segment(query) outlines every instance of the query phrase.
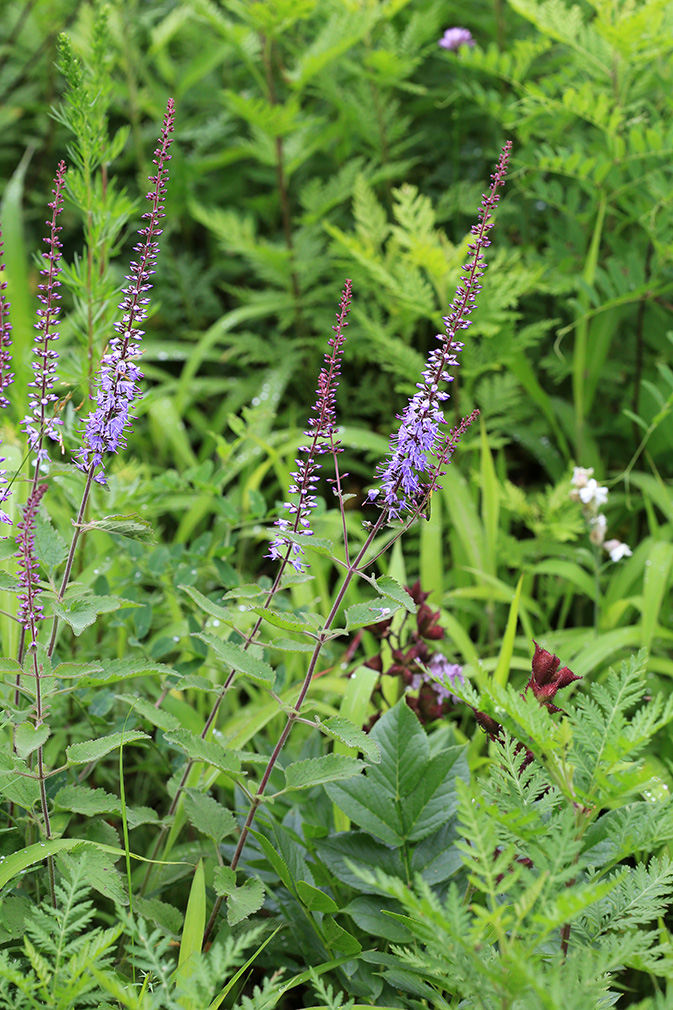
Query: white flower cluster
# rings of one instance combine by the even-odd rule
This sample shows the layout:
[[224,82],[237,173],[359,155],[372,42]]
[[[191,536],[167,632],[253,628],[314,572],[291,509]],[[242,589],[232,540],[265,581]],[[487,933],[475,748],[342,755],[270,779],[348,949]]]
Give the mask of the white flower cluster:
[[583,513],[590,527],[589,535],[591,542],[605,549],[613,562],[632,555],[631,549],[624,543],[616,539],[605,540],[607,525],[606,517],[597,510],[606,503],[608,498],[608,487],[600,486],[593,476],[594,468],[575,467],[571,481],[572,486],[570,496],[572,500],[581,502],[583,506]]

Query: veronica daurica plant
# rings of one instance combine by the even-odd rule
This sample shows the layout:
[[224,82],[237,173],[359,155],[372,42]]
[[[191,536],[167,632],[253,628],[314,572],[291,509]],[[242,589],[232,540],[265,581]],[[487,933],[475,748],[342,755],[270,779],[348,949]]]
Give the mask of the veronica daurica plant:
[[[36,521],[49,487],[50,465],[47,440],[58,441],[64,451],[61,433],[61,403],[54,389],[59,354],[55,346],[59,338],[61,247],[59,217],[62,211],[68,169],[62,161],[56,171],[42,269],[32,367],[28,411],[22,423],[27,445],[28,476],[15,473],[13,481],[27,482],[27,500],[16,528],[17,587],[19,604],[16,617],[21,629],[17,658],[4,657],[4,672],[14,675],[13,698],[6,708],[8,720],[14,727],[11,757],[5,757],[2,778],[4,795],[10,802],[10,817],[13,822],[23,806],[29,820],[28,839],[36,829],[47,843],[54,839],[47,788],[48,771],[44,759],[44,747],[50,736],[48,713],[56,678],[66,675],[67,664],[51,665],[62,620],[72,624],[71,603],[65,599],[81,534],[86,529],[85,516],[93,483],[106,484],[106,462],[124,444],[141,373],[136,363],[149,301],[147,297],[159,247],[174,121],[174,102],[169,99],[159,142],[154,154],[156,174],[151,176],[150,209],[142,216],[145,220],[120,305],[122,316],[104,354],[97,379],[96,406],[85,422],[82,445],[73,460],[86,477],[59,588],[51,593],[51,625],[45,638],[41,632],[46,618],[36,541]],[[5,392],[13,377],[9,370],[9,308],[2,284],[0,320],[3,406],[8,402]],[[49,850],[49,888],[54,904],[56,895],[52,855]],[[12,490],[3,471],[2,501],[6,503]],[[81,586],[72,599],[82,602]],[[70,753],[65,768],[77,763]],[[16,783],[24,780],[26,789],[17,789]],[[3,510],[2,519],[6,524],[10,517]],[[37,804],[31,787],[37,785]],[[33,819],[34,804],[41,813]]]

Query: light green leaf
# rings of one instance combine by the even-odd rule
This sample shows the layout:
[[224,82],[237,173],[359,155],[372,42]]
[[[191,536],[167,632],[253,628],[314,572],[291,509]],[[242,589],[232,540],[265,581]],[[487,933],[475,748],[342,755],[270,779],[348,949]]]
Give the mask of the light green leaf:
[[102,814],[115,814],[121,816],[121,802],[119,798],[101,788],[90,788],[80,785],[70,784],[61,788],[54,798],[55,805],[61,809],[70,811],[92,817],[98,816]]
[[345,744],[350,748],[361,751],[370,762],[379,763],[381,759],[380,747],[370,734],[365,732],[350,721],[340,716],[333,716],[322,722],[318,722],[321,731]]
[[202,611],[210,615],[221,620],[225,623],[231,623],[232,619],[232,610],[217,603],[209,599],[203,594],[191,586],[181,584],[178,588],[186,592]]
[[128,515],[113,515],[102,517],[96,520],[90,520],[79,525],[79,529],[83,532],[90,531],[101,531],[122,536],[128,538],[151,544],[156,540],[151,524],[146,520],[135,514]]
[[297,892],[300,900],[309,910],[327,913],[333,913],[338,911],[339,907],[333,899],[323,891],[300,879],[296,884]]
[[217,867],[214,873],[213,880],[216,893],[226,896],[227,906],[227,920],[231,927],[251,915],[262,907],[265,893],[263,883],[254,877],[246,880],[243,886],[237,887],[235,883],[236,874],[228,867]]
[[25,722],[17,726],[15,732],[14,741],[16,752],[20,758],[25,758],[44,744],[50,735],[50,729],[48,725],[44,724],[39,727],[35,727],[31,722]]
[[230,667],[248,677],[254,682],[266,687],[272,687],[275,680],[275,672],[271,666],[237,644],[227,641],[207,632],[195,633],[195,636],[210,645],[217,657]]
[[213,740],[204,740],[200,736],[185,729],[167,731],[164,735],[165,740],[181,749],[192,760],[206,763],[226,773],[237,773],[240,769],[240,760],[237,752],[228,750]]
[[363,761],[344,755],[329,754],[316,758],[311,758],[296,762],[285,768],[286,789],[303,789],[312,787],[319,784],[351,778],[360,773],[365,766]]
[[313,625],[306,622],[301,616],[292,613],[266,609],[261,607],[252,607],[251,610],[260,616],[268,623],[274,626],[282,629],[299,633],[305,632],[316,633]]
[[98,760],[122,745],[127,745],[142,740],[150,740],[148,734],[137,730],[130,730],[125,732],[117,732],[98,739],[73,744],[66,748],[66,757],[70,765],[87,764]]
[[184,810],[192,826],[202,833],[213,839],[215,843],[219,844],[221,840],[236,829],[236,821],[232,813],[213,798],[195,789],[186,789],[184,795]]
[[[187,986],[193,974],[196,974],[201,958],[202,943],[206,919],[206,899],[205,878],[203,864],[200,859],[196,867],[188,900],[181,940],[178,964],[175,974],[176,987]],[[193,1006],[192,1001],[180,1001],[186,1009]]]
[[376,581],[376,589],[382,596],[390,598],[396,601],[410,613],[414,615],[417,611],[417,606],[407,590],[402,587],[397,581],[389,576],[380,576]]
[[81,635],[84,630],[95,623],[99,614],[111,612],[118,609],[122,606],[122,601],[116,597],[87,595],[85,598],[75,599],[69,602],[60,603],[56,600],[52,600],[52,607],[55,614],[71,627],[76,636]]
[[389,598],[380,598],[362,603],[355,604],[346,610],[346,627],[349,631],[375,624],[387,619],[400,609],[402,605]]

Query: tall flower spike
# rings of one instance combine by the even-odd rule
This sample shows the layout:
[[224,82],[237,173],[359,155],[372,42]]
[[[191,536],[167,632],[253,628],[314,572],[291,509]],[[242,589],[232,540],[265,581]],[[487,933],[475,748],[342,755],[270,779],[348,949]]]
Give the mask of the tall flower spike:
[[[3,391],[13,382],[14,376],[10,371],[11,365],[11,356],[9,352],[12,342],[10,338],[11,327],[9,315],[10,304],[7,300],[5,294],[7,282],[1,279],[5,268],[3,256],[2,232],[0,227],[0,408],[7,408],[10,403]],[[3,489],[7,485],[6,469],[0,468],[0,506],[7,500],[11,492]],[[8,514],[0,507],[0,518],[0,522],[11,524],[11,520]],[[0,464],[4,462],[4,458],[0,457]]]
[[[479,211],[479,222],[470,229],[474,239],[468,247],[471,254],[448,315],[444,317],[445,333],[437,336],[440,346],[431,352],[422,374],[423,381],[417,384],[418,391],[410,400],[403,414],[399,418],[401,423],[390,439],[390,458],[377,466],[376,475],[381,481],[383,494],[380,499],[378,489],[368,492],[369,501],[377,500],[392,520],[398,519],[403,512],[414,512],[434,487],[442,463],[446,461],[446,438],[439,433],[447,425],[440,403],[450,397],[447,391],[440,389],[440,383],[454,381],[449,369],[459,366],[457,355],[465,345],[457,339],[457,331],[467,329],[472,322],[467,318],[472,312],[481,288],[480,280],[485,270],[484,251],[491,244],[488,234],[494,223],[492,215],[499,201],[498,188],[504,185],[511,149],[509,140],[502,150],[489,192],[483,195]],[[429,483],[422,483],[421,475],[428,471],[431,457],[439,464]],[[453,447],[459,434],[456,430],[453,440]]]
[[18,532],[16,540],[18,550],[15,555],[18,559],[19,579],[20,588],[19,595],[20,604],[17,615],[17,619],[31,636],[30,642],[35,643],[37,623],[43,619],[43,607],[39,600],[41,592],[37,575],[39,565],[35,555],[35,519],[40,502],[47,488],[47,484],[40,484],[32,489],[24,509],[22,521],[17,524]]
[[275,524],[280,531],[270,544],[268,558],[288,561],[296,571],[302,572],[309,566],[301,560],[304,550],[302,546],[284,535],[288,533],[311,536],[310,515],[317,503],[315,488],[322,465],[316,461],[316,457],[325,453],[342,451],[336,438],[335,411],[336,406],[335,397],[346,335],[345,330],[348,324],[346,318],[350,309],[353,282],[346,280],[336,316],[337,324],[332,327],[334,334],[328,341],[330,350],[324,354],[324,364],[318,379],[314,416],[308,420],[308,430],[303,432],[310,441],[308,445],[300,446],[298,452],[303,456],[295,460],[297,468],[291,475],[294,481],[287,490],[299,496],[297,503],[285,502],[284,507],[292,518],[279,517]]
[[124,297],[119,306],[123,314],[122,320],[113,325],[118,334],[110,340],[97,377],[97,407],[87,418],[83,438],[84,444],[74,460],[83,471],[97,470],[93,478],[100,484],[106,484],[104,455],[125,447],[125,434],[132,421],[130,410],[141,392],[137,384],[143,375],[136,363],[142,352],[138,344],[145,332],[138,327],[146,318],[150,299],[145,295],[152,287],[151,280],[159,251],[160,223],[165,216],[164,205],[168,175],[169,150],[174,129],[174,99],[169,99],[157,148],[152,162],[157,166],[156,174],[148,177],[154,188],[146,196],[153,206],[142,217],[148,224],[138,232],[142,240],[133,248],[139,257],[137,261],[131,261],[127,287],[122,289]]
[[59,332],[53,328],[58,322],[61,296],[58,292],[62,243],[57,238],[62,228],[56,223],[63,208],[63,191],[65,184],[66,165],[62,160],[58,165],[54,182],[53,201],[47,205],[52,211],[51,220],[46,222],[50,230],[49,235],[44,240],[50,249],[41,254],[47,266],[39,272],[47,280],[38,286],[39,299],[43,307],[37,310],[38,321],[35,325],[37,333],[33,350],[38,360],[33,362],[34,378],[29,384],[29,401],[30,413],[23,419],[22,424],[30,449],[36,453],[36,467],[48,456],[43,444],[45,435],[56,441],[60,440],[55,426],[62,424],[60,418],[48,415],[47,411],[50,403],[56,402],[58,398],[52,391],[58,353],[51,345],[59,338]]

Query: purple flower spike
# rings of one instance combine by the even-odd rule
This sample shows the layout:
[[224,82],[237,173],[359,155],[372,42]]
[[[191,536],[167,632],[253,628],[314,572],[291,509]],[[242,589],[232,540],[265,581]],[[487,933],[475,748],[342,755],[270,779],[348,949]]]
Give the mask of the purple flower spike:
[[286,502],[284,507],[293,519],[281,517],[274,522],[280,532],[270,544],[268,557],[274,560],[288,561],[297,572],[302,572],[309,566],[300,559],[305,552],[301,545],[282,535],[289,532],[311,537],[310,515],[317,503],[315,488],[321,467],[314,457],[329,452],[336,453],[342,451],[336,438],[335,411],[336,406],[335,397],[345,341],[346,318],[350,309],[353,282],[346,280],[337,312],[337,325],[332,327],[334,334],[328,342],[330,349],[324,356],[324,364],[318,379],[316,404],[313,409],[315,416],[308,420],[308,429],[303,433],[311,440],[309,445],[299,447],[299,452],[305,457],[296,459],[297,470],[290,474],[294,481],[288,489],[290,494],[299,494],[298,503]]
[[475,42],[469,30],[461,27],[453,27],[446,30],[442,38],[438,40],[438,45],[442,48],[451,51],[456,51],[462,46],[474,47]]
[[59,332],[55,330],[60,312],[59,276],[62,245],[58,237],[62,227],[57,225],[58,215],[62,212],[66,165],[62,160],[57,167],[53,190],[54,200],[48,205],[52,212],[52,220],[46,222],[50,230],[49,236],[44,239],[50,250],[41,254],[47,266],[39,272],[47,281],[38,285],[39,299],[43,307],[37,310],[38,322],[34,327],[38,330],[33,351],[39,360],[32,363],[35,378],[28,385],[31,390],[29,397],[30,412],[21,423],[27,438],[30,449],[36,453],[36,466],[48,457],[43,445],[44,434],[56,441],[61,441],[55,426],[62,424],[61,418],[47,415],[48,405],[57,401],[57,395],[52,392],[58,352],[50,345],[59,338]]
[[37,635],[36,630],[37,625],[43,618],[43,606],[38,602],[41,591],[37,574],[39,565],[35,555],[35,518],[41,500],[47,488],[47,484],[41,484],[33,488],[23,511],[23,520],[17,524],[18,530],[16,541],[18,550],[15,556],[18,558],[19,580],[21,588],[18,595],[20,602],[17,618],[27,632],[31,633],[31,642],[35,643]]
[[[0,409],[9,407],[9,401],[4,394],[4,390],[12,383],[14,376],[10,371],[12,357],[9,352],[12,342],[10,338],[11,326],[9,319],[10,303],[6,300],[5,291],[7,287],[7,282],[1,279],[4,271],[2,232],[0,228]],[[6,469],[0,468],[0,505],[4,504],[12,492],[2,489],[7,484]],[[0,522],[11,524],[11,517],[0,507]],[[4,458],[0,456],[0,464],[4,462]]]
[[[422,502],[435,487],[442,465],[447,462],[460,436],[474,416],[464,420],[459,427],[447,435],[442,430],[447,426],[440,404],[450,396],[439,384],[454,381],[449,369],[459,366],[457,355],[465,345],[456,338],[458,331],[467,329],[471,323],[468,317],[472,312],[481,288],[480,280],[486,267],[483,252],[491,244],[488,234],[493,225],[492,214],[499,200],[498,190],[504,183],[512,144],[508,141],[501,153],[489,192],[483,195],[479,213],[479,222],[470,229],[475,240],[469,245],[470,259],[466,265],[448,316],[444,317],[445,333],[437,336],[440,345],[431,352],[422,374],[423,381],[417,384],[418,391],[410,400],[400,419],[399,429],[390,438],[390,458],[377,467],[376,475],[381,481],[383,495],[370,491],[367,498],[386,509],[390,520],[398,520],[403,512],[413,512],[422,507]],[[423,482],[421,476],[431,468],[430,460],[435,460],[430,480]]]
[[74,461],[79,468],[90,473],[100,467],[94,478],[99,484],[106,484],[104,454],[116,452],[126,444],[125,433],[131,423],[130,408],[141,393],[137,384],[143,375],[135,363],[142,353],[138,343],[145,332],[138,327],[146,318],[150,299],[145,294],[153,287],[149,280],[153,275],[159,248],[158,240],[163,230],[158,226],[165,216],[164,205],[168,175],[169,150],[174,129],[174,99],[169,99],[158,145],[154,153],[153,163],[157,166],[156,174],[148,179],[155,185],[147,197],[153,205],[142,217],[148,224],[138,232],[142,239],[133,249],[140,257],[130,263],[129,285],[122,289],[124,297],[119,306],[123,314],[122,321],[114,324],[117,335],[111,339],[97,378],[97,407],[87,418],[83,439],[85,443]]

